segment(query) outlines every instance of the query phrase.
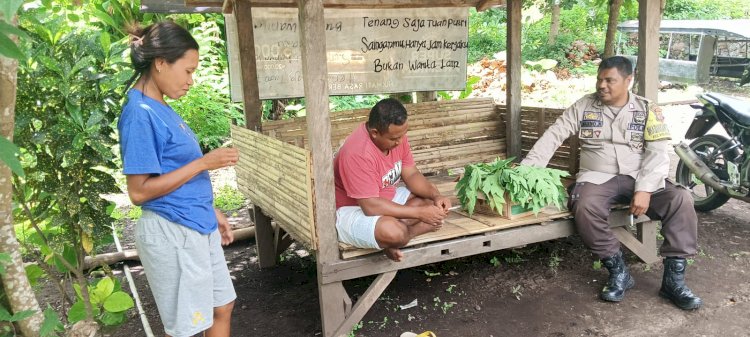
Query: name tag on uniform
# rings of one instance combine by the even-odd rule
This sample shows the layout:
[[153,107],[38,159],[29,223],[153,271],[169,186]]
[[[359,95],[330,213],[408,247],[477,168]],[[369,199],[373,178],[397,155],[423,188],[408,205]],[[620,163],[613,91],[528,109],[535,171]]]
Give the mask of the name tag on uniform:
[[629,123],[627,129],[631,131],[635,131],[642,132],[645,130],[645,124],[633,123]]
[[603,125],[603,121],[599,120],[583,120],[581,121],[580,122],[580,126],[581,128],[585,128],[602,127]]

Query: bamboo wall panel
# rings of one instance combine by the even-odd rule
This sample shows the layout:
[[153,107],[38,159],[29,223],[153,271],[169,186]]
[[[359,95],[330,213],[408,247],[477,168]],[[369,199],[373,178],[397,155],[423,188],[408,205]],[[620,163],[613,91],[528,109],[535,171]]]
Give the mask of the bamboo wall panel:
[[[451,168],[462,167],[469,163],[492,160],[499,156],[504,157],[505,148],[504,125],[491,97],[474,99],[425,102],[405,105],[409,116],[409,127],[408,136],[418,167],[425,173],[432,173]],[[263,132],[272,137],[300,147],[308,147],[305,116],[292,119],[279,121],[270,121],[263,125]],[[331,118],[331,146],[335,152],[353,131],[368,119],[369,109],[359,109],[332,113]]]
[[[560,109],[537,107],[522,107],[521,113],[522,151],[524,156],[529,152],[542,133],[552,125],[562,113],[565,109]],[[578,164],[579,148],[577,138],[574,136],[567,140],[558,148],[547,166],[567,171],[573,175],[578,171]],[[504,106],[498,106],[501,116],[504,116],[506,111]],[[570,148],[572,143],[573,149]]]
[[317,251],[317,241],[314,228],[311,165],[310,155],[307,150],[241,127],[232,126],[232,137],[234,146],[240,151],[240,159],[236,167],[238,184],[240,191],[272,218],[297,241],[302,243]]

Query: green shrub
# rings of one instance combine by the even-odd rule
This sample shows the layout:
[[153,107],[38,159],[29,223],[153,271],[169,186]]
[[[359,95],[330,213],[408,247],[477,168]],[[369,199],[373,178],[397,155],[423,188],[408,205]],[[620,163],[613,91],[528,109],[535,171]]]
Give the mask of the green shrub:
[[183,118],[195,133],[204,152],[217,148],[229,139],[230,124],[245,125],[244,116],[239,104],[231,101],[227,71],[228,67],[226,57],[225,44],[222,38],[219,21],[212,20],[198,23],[191,31],[200,46],[200,65],[194,76],[195,84],[187,94],[178,100],[169,103]]
[[494,8],[479,12],[472,8],[470,11],[469,20],[468,45],[468,62],[473,63],[485,57],[491,57],[493,54],[506,49],[506,13],[501,9]]
[[709,0],[669,0],[666,4],[663,17],[665,19],[679,20],[694,19],[744,19],[750,17],[747,0],[727,0],[723,1]]
[[245,199],[243,195],[238,190],[227,185],[226,185],[219,188],[214,199],[214,205],[222,211],[226,212],[236,210],[241,208],[245,203]]

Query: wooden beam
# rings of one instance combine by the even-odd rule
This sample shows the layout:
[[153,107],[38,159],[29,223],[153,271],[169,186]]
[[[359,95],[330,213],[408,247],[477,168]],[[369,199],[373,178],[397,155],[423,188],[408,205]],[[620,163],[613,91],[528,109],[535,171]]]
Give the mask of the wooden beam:
[[256,247],[259,263],[261,268],[266,268],[275,266],[277,257],[276,251],[275,236],[274,238],[275,231],[273,227],[272,228],[271,218],[266,215],[258,205],[253,206],[255,227],[256,229]]
[[325,284],[393,271],[479,254],[515,247],[532,243],[566,237],[575,233],[575,229],[572,220],[565,219],[539,224],[503,230],[467,237],[402,249],[405,258],[396,264],[381,253],[369,255],[354,259],[319,266],[318,272],[323,274],[318,281]]
[[508,157],[515,157],[520,161],[521,153],[521,142],[522,138],[521,127],[521,44],[521,11],[523,0],[511,1],[507,6],[507,15],[506,64],[507,68],[506,72],[507,76],[506,85],[506,152]]
[[341,282],[335,282],[327,284],[319,284],[319,295],[322,325],[323,329],[323,336],[328,337],[333,336],[334,330],[338,328],[346,319],[347,315],[352,311],[352,302]]
[[395,277],[397,271],[391,271],[379,275],[368,288],[363,295],[359,298],[349,314],[332,336],[347,336],[349,332],[351,332],[353,326],[361,320]]
[[658,103],[659,67],[659,36],[661,16],[661,0],[640,0],[639,3],[638,57],[637,62],[637,79],[638,85],[637,94]]
[[489,8],[494,5],[493,1],[489,0],[483,0],[479,2],[478,2],[476,6],[476,10],[479,12],[483,11]]
[[[506,0],[326,0],[322,1],[324,8],[372,9],[383,8],[423,8],[446,7],[463,7],[488,8],[492,6],[500,6],[505,5]],[[240,2],[245,2],[254,7],[262,7],[293,8],[297,6],[297,0],[237,0]],[[185,7],[221,7],[225,0],[185,0]]]
[[234,9],[234,4],[235,0],[224,0],[222,7],[222,13],[226,14],[230,14],[233,13]]
[[325,39],[319,38],[325,35],[325,27],[322,0],[299,0],[299,12],[301,51],[301,57],[307,115],[307,132],[313,164],[312,169],[314,185],[314,196],[316,232],[319,240],[318,263],[336,262],[339,258],[337,234],[335,228],[335,195],[333,175],[333,157],[331,145],[331,129],[327,75],[327,60]]
[[262,103],[259,96],[259,90],[257,78],[256,59],[254,41],[254,31],[251,12],[251,6],[249,1],[234,1],[234,17],[236,21],[239,40],[239,49],[243,94],[244,108],[246,123],[246,128],[260,132],[262,125]]

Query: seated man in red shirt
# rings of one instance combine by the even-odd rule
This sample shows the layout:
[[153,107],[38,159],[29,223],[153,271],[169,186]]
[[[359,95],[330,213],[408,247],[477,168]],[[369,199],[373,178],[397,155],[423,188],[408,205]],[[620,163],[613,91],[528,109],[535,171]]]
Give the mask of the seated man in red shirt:
[[[404,255],[399,249],[416,236],[440,229],[451,205],[449,199],[441,195],[437,188],[424,177],[415,165],[406,134],[408,128],[406,108],[397,100],[388,98],[380,101],[371,109],[368,121],[355,129],[339,150],[334,159],[334,169],[336,200],[336,225],[339,240],[356,247],[382,249],[391,260],[400,261]],[[395,187],[402,178],[406,187]]]

